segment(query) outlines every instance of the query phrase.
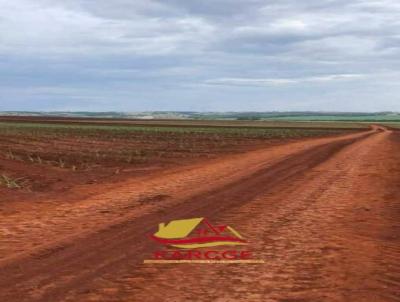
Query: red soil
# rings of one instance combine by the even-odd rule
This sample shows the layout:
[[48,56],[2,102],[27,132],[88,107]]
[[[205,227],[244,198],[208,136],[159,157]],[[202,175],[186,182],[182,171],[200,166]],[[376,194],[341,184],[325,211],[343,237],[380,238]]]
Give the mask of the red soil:
[[[168,169],[162,169],[158,173],[129,178],[116,186],[104,185],[103,190],[87,191],[71,202],[60,202],[62,196],[54,196],[34,202],[29,206],[30,199],[2,205],[0,225],[2,234],[0,248],[0,301],[278,301],[400,301],[400,240],[399,233],[400,203],[400,159],[397,154],[400,147],[400,134],[376,127],[372,130],[335,137],[309,139],[226,156]],[[189,217],[205,217],[220,224],[232,225],[244,235],[258,259],[266,260],[264,264],[142,264],[158,246],[148,238],[160,222]]]

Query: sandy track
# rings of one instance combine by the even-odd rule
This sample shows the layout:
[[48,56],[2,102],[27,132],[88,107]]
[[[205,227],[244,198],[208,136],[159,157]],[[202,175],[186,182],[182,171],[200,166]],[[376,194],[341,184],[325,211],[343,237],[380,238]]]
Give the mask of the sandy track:
[[[367,133],[349,135],[342,137],[311,140],[280,146],[214,161],[205,166],[195,166],[134,182],[128,181],[124,187],[75,204],[39,208],[39,212],[10,215],[0,222],[3,230],[13,224],[17,227],[6,230],[12,235],[2,238],[2,255],[0,285],[0,300],[11,301],[233,301],[399,301],[400,291],[400,241],[398,237],[400,209],[398,182],[400,178],[400,159],[396,156],[400,146],[399,135],[376,129]],[[143,265],[142,262],[155,247],[145,236],[155,230],[159,222],[191,216],[205,216],[214,221],[235,226],[252,242],[252,248],[258,257],[267,261],[262,265]]]

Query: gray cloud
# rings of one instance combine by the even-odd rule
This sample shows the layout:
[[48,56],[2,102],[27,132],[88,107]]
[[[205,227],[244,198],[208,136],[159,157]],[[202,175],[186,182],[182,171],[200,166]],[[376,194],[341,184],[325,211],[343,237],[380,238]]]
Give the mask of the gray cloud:
[[[328,103],[334,101],[337,110],[375,110],[377,103],[384,110],[400,110],[398,78],[400,47],[400,4],[394,0],[362,0],[348,1],[340,0],[280,1],[198,0],[188,1],[172,0],[104,1],[13,0],[0,2],[0,110],[26,109],[41,110],[91,108],[95,110],[191,110],[245,110],[244,103],[252,110],[311,110],[326,109]],[[357,99],[350,107],[348,103]]]

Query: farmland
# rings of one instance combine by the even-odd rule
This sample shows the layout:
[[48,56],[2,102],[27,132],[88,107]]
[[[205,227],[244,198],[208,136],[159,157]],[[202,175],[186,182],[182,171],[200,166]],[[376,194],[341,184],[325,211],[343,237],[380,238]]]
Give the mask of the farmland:
[[382,124],[392,129],[400,129],[400,123],[384,123]]
[[50,119],[61,119],[70,117],[82,119],[99,119],[110,118],[128,121],[130,119],[164,119],[181,121],[188,120],[207,123],[211,121],[215,122],[244,121],[272,122],[287,121],[307,121],[330,122],[334,121],[349,122],[396,122],[400,121],[400,114],[397,112],[336,112],[318,111],[306,112],[308,111],[292,112],[288,111],[280,112],[194,112],[187,111],[181,112],[168,111],[130,112],[19,112],[0,112],[3,118],[12,119],[30,119],[34,118],[41,119],[45,118]]
[[[384,126],[344,122],[231,121],[70,119],[62,118],[26,118],[17,120],[8,118],[0,123],[0,283],[0,300],[9,302],[80,301],[164,301],[166,296],[175,301],[188,301],[187,297],[199,297],[199,301],[213,301],[229,292],[234,301],[262,301],[267,294],[279,301],[395,301],[399,295],[399,225],[400,133]],[[259,264],[210,264],[205,270],[203,264],[146,264],[154,252],[164,248],[149,238],[161,223],[195,217],[205,217],[214,223],[234,227],[248,243],[242,251],[249,250]],[[177,252],[169,246],[164,251]]]
[[153,122],[139,125],[89,123],[82,123],[0,122],[0,138],[2,142],[0,146],[1,178],[0,185],[9,189],[23,189],[44,192],[53,190],[64,190],[78,184],[89,184],[113,181],[130,176],[141,175],[168,167],[216,157],[226,154],[246,151],[301,138],[338,134],[345,132],[353,131],[347,124],[345,130],[337,126],[321,128],[320,124],[297,127],[290,123],[274,125],[268,128],[256,124],[252,127],[251,123],[208,124],[204,123],[192,125],[187,122],[183,125],[169,126],[165,121],[162,125]]

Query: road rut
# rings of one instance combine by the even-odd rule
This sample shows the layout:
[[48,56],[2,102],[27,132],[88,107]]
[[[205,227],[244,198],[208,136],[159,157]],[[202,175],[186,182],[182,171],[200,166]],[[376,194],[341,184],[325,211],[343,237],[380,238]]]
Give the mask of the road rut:
[[[210,163],[209,167],[196,167],[160,176],[156,179],[144,179],[141,188],[148,193],[131,196],[130,191],[134,185],[101,195],[84,203],[56,208],[61,218],[52,225],[50,216],[41,217],[42,225],[32,231],[22,228],[17,233],[20,239],[32,237],[31,245],[16,242],[4,250],[4,257],[0,265],[0,300],[5,301],[220,301],[399,301],[400,291],[400,251],[398,238],[400,209],[398,182],[400,178],[400,159],[396,157],[400,144],[399,135],[390,131],[375,129],[368,132],[333,138],[317,139],[250,153]],[[175,219],[204,216],[213,221],[235,226],[250,242],[256,256],[264,260],[266,264],[250,265],[217,264],[143,265],[143,259],[148,258],[156,245],[147,238],[161,222]],[[43,239],[46,233],[48,240],[35,247],[35,240]],[[85,223],[91,210],[95,221]],[[108,205],[115,195],[115,203]],[[151,203],[138,208],[138,204]],[[19,253],[11,253],[22,248]]]

